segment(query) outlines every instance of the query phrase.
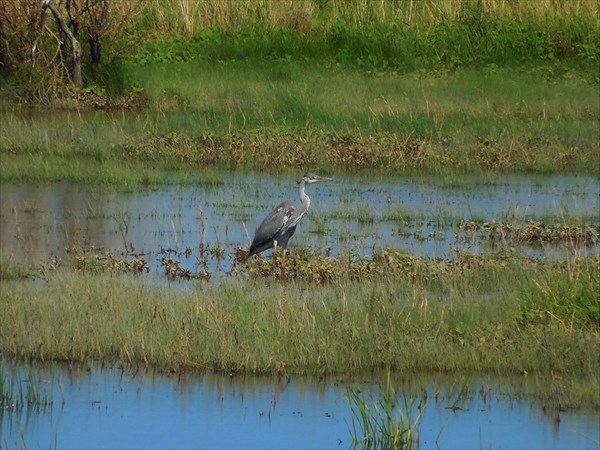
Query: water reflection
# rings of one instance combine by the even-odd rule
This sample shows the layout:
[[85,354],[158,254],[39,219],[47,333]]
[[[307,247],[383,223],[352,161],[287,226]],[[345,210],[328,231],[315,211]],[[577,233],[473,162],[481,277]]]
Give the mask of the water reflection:
[[[165,186],[158,189],[120,192],[107,188],[60,184],[44,185],[1,185],[0,190],[0,251],[40,263],[52,256],[62,256],[71,247],[97,247],[117,253],[141,253],[146,255],[153,273],[159,272],[160,249],[197,250],[201,244],[221,247],[231,253],[236,246],[248,246],[255,228],[274,205],[285,199],[296,201],[295,179],[242,173],[222,173],[222,187],[198,186]],[[290,245],[310,246],[318,250],[327,248],[333,256],[349,249],[368,256],[379,249],[388,247],[430,257],[452,258],[456,251],[487,252],[495,250],[480,239],[457,239],[456,227],[459,220],[523,221],[526,217],[552,215],[559,221],[562,215],[583,216],[590,225],[599,226],[599,209],[600,183],[596,178],[559,176],[537,178],[514,176],[489,181],[485,184],[464,182],[457,186],[438,180],[421,178],[371,179],[356,177],[336,177],[334,182],[311,187],[312,209],[300,225]],[[565,246],[545,245],[519,248],[520,253],[550,257],[564,257]],[[197,263],[198,253],[192,253],[182,263],[192,271]],[[598,254],[598,244],[592,247],[577,249],[582,254]]]
[[[52,365],[28,367],[4,361],[5,377],[22,384],[26,396],[28,381],[33,379],[38,393],[54,400],[52,408],[27,412],[3,411],[0,433],[4,445],[23,447],[100,448],[349,448],[352,442],[350,433],[351,415],[346,395],[348,384],[338,381],[280,377],[233,377],[211,374],[176,376],[166,376],[149,373],[129,374],[116,369],[80,368]],[[444,381],[415,377],[406,384],[428,386],[429,403],[421,423],[420,443],[422,448],[537,448],[587,448],[599,445],[600,429],[596,414],[589,412],[558,412],[544,413],[541,407],[504,388],[503,383],[492,380],[473,382],[472,389],[456,388]],[[382,390],[378,383],[355,383],[365,396],[379,394]],[[402,392],[404,384],[398,384],[397,391]]]

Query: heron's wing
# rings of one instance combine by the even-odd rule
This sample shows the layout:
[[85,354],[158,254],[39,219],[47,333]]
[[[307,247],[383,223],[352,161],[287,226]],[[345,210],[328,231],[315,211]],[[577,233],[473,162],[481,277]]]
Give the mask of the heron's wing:
[[[252,243],[250,252],[255,253],[272,247],[273,240],[291,218],[295,210],[294,205],[290,202],[283,202],[275,207],[265,218],[257,229]],[[253,250],[263,248],[260,250],[253,252]]]

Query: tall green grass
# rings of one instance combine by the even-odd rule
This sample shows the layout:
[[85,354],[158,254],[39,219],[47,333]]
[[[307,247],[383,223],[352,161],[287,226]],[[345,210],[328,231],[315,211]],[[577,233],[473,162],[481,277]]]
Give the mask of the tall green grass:
[[[309,128],[325,129],[340,133],[351,133],[357,130],[412,133],[417,136],[446,137],[459,131],[486,137],[508,129],[521,134],[535,126],[535,130],[550,135],[557,134],[557,127],[576,128],[581,132],[581,126],[598,118],[599,100],[594,95],[596,88],[577,76],[559,83],[545,83],[535,74],[501,71],[462,70],[446,77],[391,75],[372,77],[353,71],[330,68],[314,63],[277,62],[256,64],[240,62],[213,65],[200,62],[191,64],[160,64],[144,67],[128,65],[128,76],[143,89],[150,100],[152,109],[165,113],[174,112],[169,129],[186,128],[205,132],[209,129],[287,128],[294,130]],[[188,117],[195,111],[196,117]]]
[[[106,33],[104,45],[108,62],[85,76],[89,86],[78,94],[59,85],[41,73],[31,73],[30,52],[38,32],[25,25],[37,18],[35,7],[23,1],[0,35],[5,63],[22,57],[23,69],[0,79],[1,116],[0,151],[3,166],[2,181],[51,181],[60,179],[113,183],[125,178],[129,184],[155,184],[165,177],[161,172],[216,165],[227,168],[348,170],[379,169],[387,171],[474,172],[485,170],[552,172],[563,171],[595,173],[598,167],[598,122],[600,107],[597,94],[600,33],[596,1],[550,2],[452,0],[445,2],[401,0],[394,2],[355,0],[347,2],[306,0],[299,2],[228,0],[185,2],[170,0],[165,2],[111,3],[111,21],[128,25]],[[58,104],[78,110],[72,113],[11,112],[15,103],[28,103],[32,96],[47,97],[54,88],[57,97],[74,97]],[[104,108],[108,114],[80,113],[81,106]],[[53,41],[45,41],[50,65]],[[78,170],[60,170],[74,160]],[[13,46],[25,46],[26,51],[12,51]],[[18,87],[20,75],[25,86],[22,93]],[[140,14],[122,18],[134,9]]]

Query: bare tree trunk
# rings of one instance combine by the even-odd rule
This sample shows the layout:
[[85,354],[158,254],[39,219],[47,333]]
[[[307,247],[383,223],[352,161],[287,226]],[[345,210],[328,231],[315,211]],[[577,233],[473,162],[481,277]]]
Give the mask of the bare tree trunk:
[[42,4],[42,19],[43,21],[47,7],[51,11],[60,29],[69,40],[72,48],[72,63],[71,74],[73,83],[79,88],[83,86],[81,66],[81,47],[78,40],[64,21],[59,12],[53,4],[53,0],[44,0]]

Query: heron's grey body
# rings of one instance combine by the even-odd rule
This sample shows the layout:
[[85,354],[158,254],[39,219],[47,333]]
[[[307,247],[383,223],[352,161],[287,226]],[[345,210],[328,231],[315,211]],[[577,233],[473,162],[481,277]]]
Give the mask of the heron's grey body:
[[257,229],[247,257],[249,257],[271,248],[286,248],[289,240],[295,232],[298,222],[308,210],[310,206],[310,199],[305,190],[306,185],[321,181],[330,180],[311,173],[306,173],[298,182],[298,187],[301,204],[297,209],[290,201],[283,202],[276,206],[266,217]]

